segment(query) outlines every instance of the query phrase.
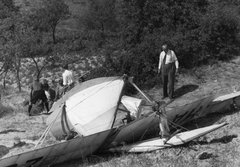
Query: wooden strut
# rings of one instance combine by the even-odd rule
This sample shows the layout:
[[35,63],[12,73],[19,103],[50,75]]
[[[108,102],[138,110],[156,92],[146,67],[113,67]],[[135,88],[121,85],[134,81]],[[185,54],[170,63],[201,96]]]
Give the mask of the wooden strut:
[[[135,87],[136,91],[137,90],[141,93],[146,100],[152,104],[159,104],[154,100],[152,98],[152,100],[144,93],[140,90],[136,84],[132,82],[132,79],[128,81]],[[174,135],[180,131],[181,131],[181,129],[185,129],[185,128],[170,121],[168,122],[170,123],[181,128],[180,130],[178,130],[169,137],[164,143],[164,144],[168,143],[166,142],[169,141]],[[158,106],[158,111],[163,108],[167,106],[169,104],[173,102],[173,100],[172,100],[167,103],[159,107]],[[161,114],[160,112],[159,114]]]
[[126,83],[127,76],[125,75],[123,75],[123,78],[124,84],[119,97],[116,108],[114,115],[114,119],[112,124],[111,129],[113,128],[115,122],[118,109],[119,106],[121,102],[121,98],[122,98],[124,92],[123,88],[125,87]]
[[139,91],[139,93],[141,93],[146,100],[151,103],[157,103],[153,100],[150,100],[150,98],[146,96],[147,95],[143,93],[137,86],[137,85],[132,82],[130,82],[135,88],[135,89]]

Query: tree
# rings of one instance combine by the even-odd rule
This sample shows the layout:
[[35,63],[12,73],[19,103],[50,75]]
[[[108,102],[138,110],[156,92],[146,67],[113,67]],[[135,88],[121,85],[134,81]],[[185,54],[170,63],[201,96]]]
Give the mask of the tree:
[[[18,52],[19,41],[19,37],[18,30],[20,30],[21,29],[19,25],[20,11],[18,7],[16,7],[13,0],[1,0],[0,2],[1,6],[0,11],[1,15],[0,20],[1,18],[0,29],[0,36],[2,43],[1,51],[2,55],[5,60],[6,67],[5,72],[7,73],[11,64],[12,64],[15,69],[16,75],[19,91],[21,91],[21,87],[19,73],[20,65],[20,60]],[[5,57],[8,56],[8,58]]]
[[[62,41],[61,42],[57,41],[57,34],[56,32],[58,24],[62,21],[70,17],[70,13],[68,7],[63,0],[36,0],[34,1],[27,1],[28,6],[28,10],[25,11],[25,24],[29,27],[28,32],[28,36],[24,38],[23,46],[25,53],[25,57],[31,58],[36,68],[37,76],[40,77],[42,69],[49,66],[58,58],[55,59],[54,56],[56,56],[55,51],[56,46],[61,45]],[[52,37],[52,42],[50,41]],[[26,2],[25,5],[26,7]]]
[[176,53],[180,61],[181,67],[190,68],[197,65],[208,62],[209,59],[221,59],[222,55],[230,55],[230,51],[237,50],[238,46],[236,45],[239,41],[238,37],[239,29],[239,12],[236,10],[239,9],[239,4],[238,0],[225,2],[220,0],[216,2],[205,0],[195,0],[191,1],[185,0],[181,1],[169,0],[157,1],[159,0],[118,0],[117,3],[118,8],[117,12],[118,14],[116,18],[118,19],[120,37],[122,45],[121,49],[125,50],[124,55],[119,56],[118,58],[121,65],[121,71],[127,72],[137,77],[140,83],[145,84],[150,80],[156,76],[156,71],[161,44],[167,42]]
[[108,40],[117,35],[118,23],[116,19],[116,0],[91,0],[89,1],[88,2],[88,7],[85,13],[81,16],[79,16],[78,20],[80,29],[84,31],[83,35],[87,40],[89,44],[87,49],[96,48],[94,49],[104,47],[104,45],[108,45]]
[[[234,54],[239,51],[239,33],[240,23],[239,25],[240,17],[239,13],[240,5],[240,1],[218,1],[214,3],[211,3],[207,9],[207,14],[203,17],[201,31],[200,30],[201,37],[200,42],[205,55],[211,55],[210,59],[225,60],[229,60],[232,56]],[[210,61],[208,60],[205,59],[205,61]]]
[[33,6],[37,2],[32,2],[32,9],[31,7],[30,9],[30,13],[29,22],[31,19],[30,26],[34,27],[34,30],[38,30],[41,32],[51,32],[52,36],[53,43],[56,44],[56,30],[57,26],[60,22],[61,21],[66,19],[69,18],[70,14],[68,6],[67,6],[63,0],[42,0],[39,2],[38,0],[38,5],[34,7]]

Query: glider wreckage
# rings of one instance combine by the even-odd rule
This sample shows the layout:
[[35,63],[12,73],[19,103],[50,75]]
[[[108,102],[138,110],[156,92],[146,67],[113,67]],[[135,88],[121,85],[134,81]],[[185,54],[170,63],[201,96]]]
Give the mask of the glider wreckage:
[[[160,142],[161,139],[155,138],[142,141],[147,136],[155,134],[159,131],[159,119],[153,108],[157,109],[161,108],[161,104],[152,100],[145,94],[133,83],[131,78],[125,76],[121,77],[106,77],[98,78],[86,81],[76,86],[68,92],[54,104],[51,110],[52,114],[47,119],[48,127],[41,137],[33,150],[27,151],[11,156],[6,156],[0,159],[0,167],[46,166],[61,163],[69,160],[81,158],[92,154],[97,151],[115,151],[142,152],[155,150],[171,146],[183,144],[226,125],[227,123],[218,124],[207,127],[185,132],[175,134],[165,143]],[[177,125],[182,125],[192,120],[208,114],[218,112],[231,105],[240,104],[240,92],[236,92],[228,95],[218,96],[213,95],[194,102],[173,108],[165,106],[167,118],[170,123],[170,129],[172,124]],[[123,93],[127,84],[131,83],[139,92],[143,95],[144,99],[127,96]],[[59,143],[40,148],[39,147],[46,137],[49,131],[55,138],[62,141]],[[127,145],[121,147],[121,143],[126,143]],[[68,139],[63,141],[62,139]]]

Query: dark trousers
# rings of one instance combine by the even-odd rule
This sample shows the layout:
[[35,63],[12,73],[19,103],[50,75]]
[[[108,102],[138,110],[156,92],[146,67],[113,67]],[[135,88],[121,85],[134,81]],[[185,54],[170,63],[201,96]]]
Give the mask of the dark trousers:
[[175,63],[171,63],[169,64],[163,65],[162,71],[162,75],[163,89],[163,97],[166,97],[173,98],[174,92],[174,86],[175,74],[176,70]]
[[43,101],[42,102],[42,108],[44,103],[47,110],[48,112],[49,110],[49,108],[47,98],[45,93],[44,90],[39,90],[37,91],[33,91],[32,97],[31,95],[30,97],[30,101],[28,109],[29,115],[31,115],[30,113],[32,108],[32,104],[34,104],[39,100]]

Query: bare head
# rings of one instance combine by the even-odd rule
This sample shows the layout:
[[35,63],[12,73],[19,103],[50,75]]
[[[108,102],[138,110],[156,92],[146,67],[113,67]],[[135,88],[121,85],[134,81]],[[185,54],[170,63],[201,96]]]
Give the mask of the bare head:
[[163,44],[162,46],[162,50],[165,51],[169,50],[168,49],[168,45],[167,44]]
[[61,79],[58,81],[59,85],[63,86],[63,79]]
[[43,79],[43,83],[48,83],[48,80],[47,79]]

